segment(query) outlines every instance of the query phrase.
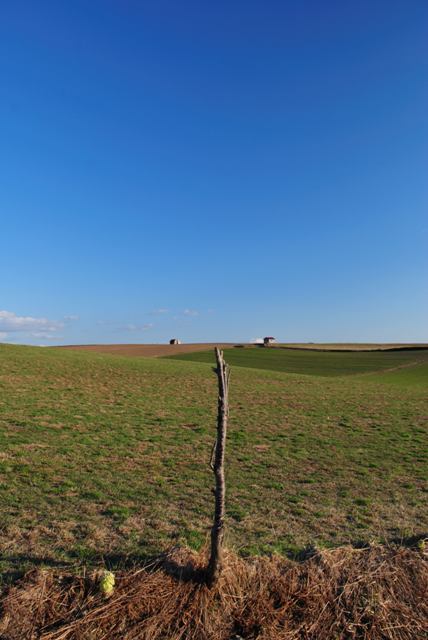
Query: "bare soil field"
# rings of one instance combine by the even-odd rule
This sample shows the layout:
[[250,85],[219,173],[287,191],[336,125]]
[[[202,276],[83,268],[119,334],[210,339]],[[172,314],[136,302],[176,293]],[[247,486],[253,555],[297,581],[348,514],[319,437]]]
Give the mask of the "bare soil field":
[[159,357],[201,351],[205,351],[208,349],[212,349],[216,346],[223,348],[231,347],[234,343],[195,343],[193,344],[180,344],[176,345],[162,344],[114,344],[80,345],[66,345],[58,348],[73,350],[80,350],[96,352],[127,357]]

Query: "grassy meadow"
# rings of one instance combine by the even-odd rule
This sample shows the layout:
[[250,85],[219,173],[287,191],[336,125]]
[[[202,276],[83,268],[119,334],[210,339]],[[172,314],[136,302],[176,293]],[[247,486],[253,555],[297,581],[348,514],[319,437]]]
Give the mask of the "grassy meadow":
[[[428,350],[378,351],[368,351],[334,352],[272,347],[268,348],[251,346],[243,347],[238,346],[224,349],[225,357],[231,366],[245,367],[309,375],[326,376],[339,376],[362,373],[378,373],[388,370],[394,370],[416,365],[420,365],[412,379],[428,386]],[[210,350],[184,353],[167,357],[188,361],[197,362],[215,363],[214,351]],[[401,371],[397,379],[402,379]]]
[[[181,543],[199,549],[208,539],[212,511],[212,474],[208,464],[215,431],[217,394],[212,352],[184,354],[174,358],[127,358],[90,352],[0,345],[0,569],[6,578],[35,564],[102,563],[112,566],[139,559]],[[297,554],[309,545],[329,547],[351,542],[410,537],[428,532],[427,489],[428,352],[320,353],[272,349],[231,349],[224,352],[232,367],[230,421],[227,449],[227,545],[243,555],[271,553]]]

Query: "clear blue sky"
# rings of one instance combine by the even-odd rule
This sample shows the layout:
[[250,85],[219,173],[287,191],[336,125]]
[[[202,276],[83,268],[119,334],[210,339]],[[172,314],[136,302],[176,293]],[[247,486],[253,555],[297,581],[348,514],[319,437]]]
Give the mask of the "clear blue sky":
[[0,3],[0,340],[33,344],[116,342],[160,342],[176,335],[186,341],[246,340],[271,334],[284,341],[428,341],[428,4],[425,0],[227,1],[127,0],[13,1]]

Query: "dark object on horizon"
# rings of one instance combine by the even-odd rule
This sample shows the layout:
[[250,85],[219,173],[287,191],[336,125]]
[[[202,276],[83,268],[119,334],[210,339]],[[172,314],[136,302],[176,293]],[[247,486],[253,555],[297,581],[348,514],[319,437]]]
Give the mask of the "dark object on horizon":
[[263,338],[263,342],[264,346],[269,346],[275,342],[276,340],[275,338],[271,336],[268,336]]
[[169,341],[170,346],[171,345],[177,345],[181,344],[181,340],[177,339],[178,338],[174,338]]

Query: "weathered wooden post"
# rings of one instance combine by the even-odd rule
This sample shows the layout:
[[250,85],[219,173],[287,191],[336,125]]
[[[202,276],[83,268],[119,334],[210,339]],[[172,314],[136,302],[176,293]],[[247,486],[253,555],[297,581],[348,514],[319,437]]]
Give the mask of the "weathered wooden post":
[[216,371],[218,379],[218,404],[217,427],[217,436],[212,452],[210,465],[215,475],[215,487],[214,491],[215,501],[215,507],[213,525],[211,531],[211,548],[210,557],[207,569],[207,584],[212,587],[218,579],[222,569],[222,546],[224,534],[225,488],[224,459],[229,409],[228,395],[229,389],[230,369],[224,359],[223,352],[215,348],[217,366]]

